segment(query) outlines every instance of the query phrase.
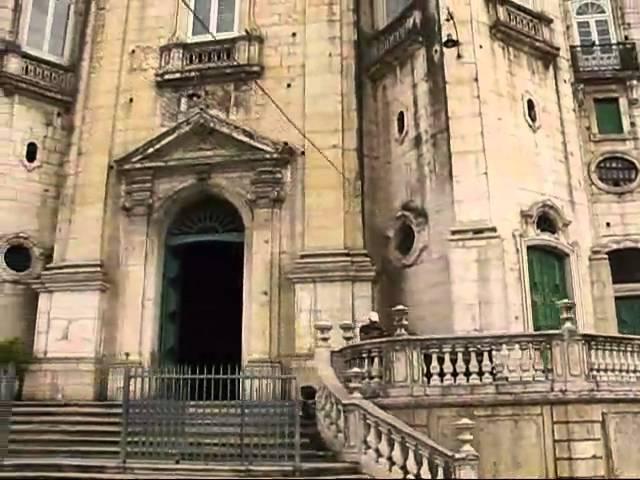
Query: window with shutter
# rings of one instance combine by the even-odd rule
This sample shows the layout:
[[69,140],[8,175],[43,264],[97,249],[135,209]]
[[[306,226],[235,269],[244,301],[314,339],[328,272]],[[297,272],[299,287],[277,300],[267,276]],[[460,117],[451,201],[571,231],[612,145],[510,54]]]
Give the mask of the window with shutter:
[[211,32],[215,36],[233,34],[237,32],[237,0],[192,0],[192,7],[194,14],[191,19],[191,24],[190,33],[192,38],[201,38],[211,40]]
[[560,312],[556,302],[569,298],[565,271],[566,265],[566,257],[560,253],[542,248],[531,247],[527,250],[533,323],[534,331],[555,330],[560,328]]
[[624,129],[619,102],[618,98],[601,98],[599,99],[594,99],[594,104],[598,133],[601,134],[624,134]]
[[613,24],[610,12],[611,10],[608,0],[584,0],[573,3],[577,5],[574,13],[576,21],[576,30],[579,42],[584,47],[583,52],[588,54],[588,47],[593,46],[594,44],[601,45],[600,50],[604,53],[610,53],[612,50],[611,44],[615,43],[615,38],[614,31],[612,27]]
[[64,60],[68,49],[72,18],[72,0],[32,0],[25,3],[24,17],[25,21],[25,37],[24,42],[25,48],[58,61]]
[[619,333],[631,335],[640,335],[640,249],[634,248],[626,248],[624,249],[614,250],[608,253],[615,298],[615,306]]

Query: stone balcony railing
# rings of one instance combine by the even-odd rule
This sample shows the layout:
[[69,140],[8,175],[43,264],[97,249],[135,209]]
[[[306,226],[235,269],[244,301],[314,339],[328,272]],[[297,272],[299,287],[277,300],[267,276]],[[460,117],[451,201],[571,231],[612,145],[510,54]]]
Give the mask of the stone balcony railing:
[[491,28],[492,34],[506,43],[516,45],[532,52],[545,56],[556,57],[559,53],[559,48],[554,45],[552,31],[553,19],[541,12],[535,11],[511,0],[491,0],[489,4],[493,22]]
[[393,20],[383,28],[372,34],[364,35],[362,53],[366,69],[371,76],[378,76],[401,58],[405,58],[422,46],[424,40],[422,14],[418,2],[414,0]]
[[640,65],[638,61],[637,48],[635,42],[622,42],[613,44],[601,44],[589,46],[571,46],[571,55],[574,72],[578,80],[599,79],[617,77],[636,77],[640,75]]
[[74,71],[71,67],[58,64],[20,50],[18,46],[0,49],[0,85],[7,94],[18,92],[69,105],[74,102],[76,90],[76,76]]
[[391,337],[353,343],[351,334],[346,336],[351,343],[333,352],[332,364],[341,380],[348,383],[353,372],[363,371],[362,393],[365,398],[394,398],[421,397],[425,401],[446,402],[493,399],[503,396],[542,396],[564,395],[568,392],[583,396],[590,395],[626,396],[640,391],[640,337],[617,335],[603,335],[577,332],[572,321],[565,320],[563,330],[523,334],[436,336],[410,336],[401,328]]
[[263,70],[262,54],[263,40],[261,36],[247,34],[239,36],[202,42],[189,42],[173,43],[165,45],[160,48],[160,63],[156,75],[156,81],[159,86],[197,85],[198,81],[227,81],[241,79],[251,79],[259,77]]

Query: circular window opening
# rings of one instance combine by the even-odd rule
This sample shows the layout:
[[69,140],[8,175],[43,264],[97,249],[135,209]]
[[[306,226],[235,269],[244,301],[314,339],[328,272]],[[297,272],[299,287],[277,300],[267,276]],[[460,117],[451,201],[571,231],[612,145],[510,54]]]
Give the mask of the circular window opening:
[[555,222],[547,213],[541,213],[536,220],[536,229],[540,232],[555,234],[557,233],[557,227]]
[[397,136],[401,136],[405,133],[406,129],[406,116],[404,111],[400,111],[397,115],[396,120],[396,124]]
[[625,187],[634,183],[638,178],[638,168],[634,162],[628,159],[620,157],[608,157],[598,162],[595,171],[597,178],[604,184],[611,187]]
[[37,143],[33,142],[28,142],[26,147],[25,158],[26,162],[30,164],[31,164],[37,161],[38,153],[38,147]]
[[538,123],[538,119],[537,108],[534,100],[530,98],[529,97],[526,101],[526,105],[527,117],[529,121],[532,125],[536,125]]
[[415,231],[412,226],[406,223],[404,223],[397,229],[396,233],[395,248],[402,256],[406,256],[410,254],[414,247],[416,239],[416,235]]
[[31,251],[25,245],[12,245],[5,251],[4,260],[8,268],[17,273],[23,273],[30,269],[32,264],[32,258]]

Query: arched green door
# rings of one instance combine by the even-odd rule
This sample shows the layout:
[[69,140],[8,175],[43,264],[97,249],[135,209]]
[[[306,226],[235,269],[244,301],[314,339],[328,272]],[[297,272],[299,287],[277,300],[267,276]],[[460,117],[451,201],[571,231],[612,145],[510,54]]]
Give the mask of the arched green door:
[[185,208],[170,225],[166,235],[162,291],[162,303],[160,320],[159,359],[162,364],[178,364],[182,363],[207,364],[239,361],[241,344],[242,298],[242,279],[244,248],[244,223],[234,206],[225,200],[209,197]]
[[568,294],[566,274],[566,257],[559,253],[544,248],[530,247],[528,251],[528,257],[529,279],[534,331],[556,330],[561,328],[560,312],[556,302],[568,298]]

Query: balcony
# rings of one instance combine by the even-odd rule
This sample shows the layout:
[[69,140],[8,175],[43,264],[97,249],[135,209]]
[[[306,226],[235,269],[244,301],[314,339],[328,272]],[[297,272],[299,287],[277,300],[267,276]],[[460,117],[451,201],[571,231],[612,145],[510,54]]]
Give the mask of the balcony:
[[491,31],[494,36],[509,45],[514,45],[533,54],[545,57],[554,58],[559,55],[559,48],[553,43],[551,26],[554,20],[541,12],[532,10],[511,0],[491,0],[490,9],[493,20]]
[[0,50],[0,85],[7,94],[17,92],[65,105],[69,105],[73,103],[76,91],[76,76],[74,71],[71,67],[65,66],[43,59],[20,50],[18,46],[13,45]]
[[258,78],[263,72],[262,55],[263,39],[255,35],[244,35],[226,39],[218,39],[204,42],[174,43],[160,47],[160,63],[156,76],[156,81],[159,86],[185,86],[192,85],[196,82],[244,80]]
[[356,342],[352,332],[344,337],[347,345],[333,352],[332,363],[337,375],[344,383],[349,383],[352,372],[357,370],[361,375],[360,390],[364,398],[378,399],[381,405],[393,406],[395,399],[401,403],[413,398],[430,405],[445,404],[449,405],[475,403],[516,396],[533,401],[546,400],[573,395],[577,398],[594,397],[626,397],[640,389],[640,337],[621,335],[606,335],[577,332],[571,317],[567,316],[562,330],[519,334],[432,336],[411,336],[406,333],[406,313],[396,319],[397,330],[394,336]]
[[364,49],[363,56],[365,67],[370,76],[377,77],[384,73],[388,68],[402,58],[406,58],[423,45],[424,40],[423,31],[422,13],[418,7],[417,1],[413,1],[403,10],[401,14],[380,30],[365,37],[363,41]]
[[574,72],[577,80],[581,81],[592,80],[604,80],[614,78],[620,78],[625,79],[639,76],[640,70],[636,44],[632,42],[623,42],[612,44],[602,44],[590,46],[571,46],[571,55]]

